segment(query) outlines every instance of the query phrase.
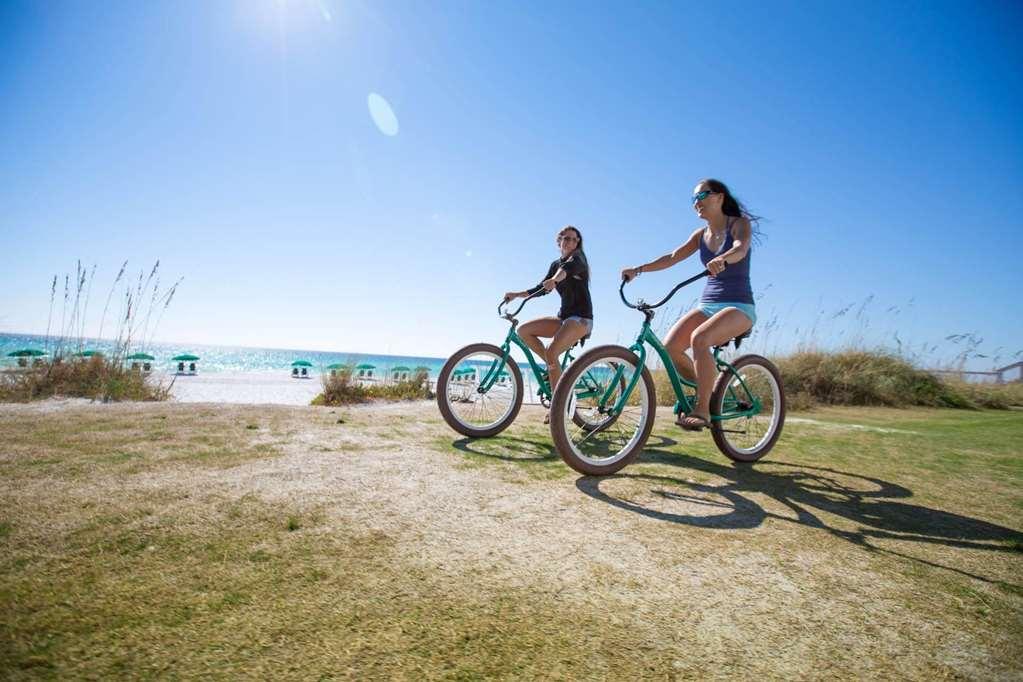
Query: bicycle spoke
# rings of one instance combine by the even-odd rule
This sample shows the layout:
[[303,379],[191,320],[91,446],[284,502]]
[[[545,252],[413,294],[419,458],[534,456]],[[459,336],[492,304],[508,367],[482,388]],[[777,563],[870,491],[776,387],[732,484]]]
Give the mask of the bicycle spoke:
[[[502,372],[503,376],[495,374],[495,369],[501,361],[501,356],[493,351],[482,351],[468,354],[459,360],[448,381],[445,398],[451,414],[455,420],[470,429],[488,429],[499,423],[507,417],[515,406],[519,387],[509,375]],[[483,392],[479,391],[481,381],[489,375],[493,375],[491,386]]]
[[781,388],[774,376],[761,364],[749,364],[739,369],[737,375],[732,377],[719,405],[720,413],[726,417],[730,414],[746,412],[758,401],[759,407],[755,414],[723,419],[720,423],[718,432],[728,445],[741,455],[755,456],[770,440],[780,423]]
[[[561,421],[565,422],[565,434],[574,453],[585,462],[600,466],[612,464],[630,451],[630,445],[636,445],[646,421],[646,386],[642,381],[637,384],[634,394],[638,399],[637,404],[627,404],[619,414],[613,415],[600,411],[602,406],[606,410],[618,403],[627,384],[621,377],[629,377],[635,372],[635,368],[626,364],[622,373],[617,371],[623,364],[619,358],[596,358],[591,365],[580,369],[581,376],[588,379],[588,398],[573,398],[566,407],[566,413]],[[615,376],[619,380],[612,386]]]

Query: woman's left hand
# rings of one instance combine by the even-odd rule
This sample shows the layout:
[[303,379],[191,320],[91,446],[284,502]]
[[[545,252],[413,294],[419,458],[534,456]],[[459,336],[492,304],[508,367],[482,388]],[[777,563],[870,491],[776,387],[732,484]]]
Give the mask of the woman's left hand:
[[716,276],[726,268],[727,264],[723,257],[716,257],[709,261],[708,262],[706,267],[710,274]]
[[543,281],[542,285],[547,292],[551,292],[555,289],[557,282],[553,277]]

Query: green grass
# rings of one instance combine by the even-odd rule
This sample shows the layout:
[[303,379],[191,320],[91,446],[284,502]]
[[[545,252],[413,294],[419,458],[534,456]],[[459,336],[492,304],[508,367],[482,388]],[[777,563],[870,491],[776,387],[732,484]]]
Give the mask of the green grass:
[[[152,405],[143,410],[73,409],[49,413],[0,411],[0,665],[4,679],[181,678],[667,679],[692,677],[1011,678],[1023,674],[1023,411],[823,407],[790,421],[776,450],[755,466],[735,466],[718,453],[708,435],[683,434],[663,408],[644,454],[618,477],[580,478],[560,462],[536,410],[524,410],[516,424],[494,439],[470,440],[448,430],[430,404],[413,404],[406,410],[346,409],[344,414],[319,408],[212,408],[199,420],[190,405]],[[291,494],[269,495],[278,481],[301,486]],[[321,489],[321,468],[329,467],[341,476]],[[292,471],[319,457],[305,480]]]

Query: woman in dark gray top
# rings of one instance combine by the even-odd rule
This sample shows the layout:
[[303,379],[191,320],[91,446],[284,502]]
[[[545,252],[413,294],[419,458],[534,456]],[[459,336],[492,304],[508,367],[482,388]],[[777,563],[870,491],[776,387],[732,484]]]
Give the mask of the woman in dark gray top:
[[[543,317],[526,322],[519,327],[518,333],[527,346],[546,361],[552,393],[561,375],[558,357],[582,338],[592,332],[593,322],[592,304],[589,289],[589,267],[583,248],[581,232],[573,226],[567,226],[557,233],[556,241],[560,252],[559,258],[552,262],[545,277],[538,285],[523,291],[510,291],[505,294],[506,300],[533,295],[540,292],[543,296],[556,288],[561,298],[561,306],[557,317]],[[540,341],[540,337],[552,339],[547,347]],[[546,424],[549,417],[544,418]]]
[[[700,430],[710,424],[709,407],[710,397],[717,372],[710,349],[752,329],[756,316],[749,272],[752,234],[751,221],[757,220],[731,193],[727,186],[718,180],[706,179],[696,185],[692,199],[694,209],[705,224],[693,232],[686,241],[672,252],[642,265],[621,270],[623,278],[630,280],[642,272],[666,269],[699,252],[701,260],[710,274],[699,305],[680,318],[666,336],[664,343],[680,375],[697,383],[697,403],[691,415],[679,415],[678,424],[687,430]],[[691,347],[695,365],[684,352]]]

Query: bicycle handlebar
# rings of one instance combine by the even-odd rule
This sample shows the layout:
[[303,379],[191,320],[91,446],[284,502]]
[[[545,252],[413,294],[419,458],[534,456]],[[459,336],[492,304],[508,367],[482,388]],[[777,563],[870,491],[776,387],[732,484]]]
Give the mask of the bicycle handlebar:
[[529,300],[545,293],[547,293],[542,287],[541,289],[528,296],[524,297],[523,301],[518,308],[512,313],[502,312],[501,308],[511,302],[507,299],[502,299],[497,308],[498,315],[507,319],[514,318],[523,308]]
[[709,270],[705,269],[700,273],[678,284],[659,302],[655,304],[647,304],[641,299],[635,304],[630,303],[624,296],[624,287],[630,280],[623,277],[620,289],[620,296],[624,304],[631,308],[643,311],[647,311],[655,309],[663,305],[674,296],[675,293],[682,288],[710,274]]

